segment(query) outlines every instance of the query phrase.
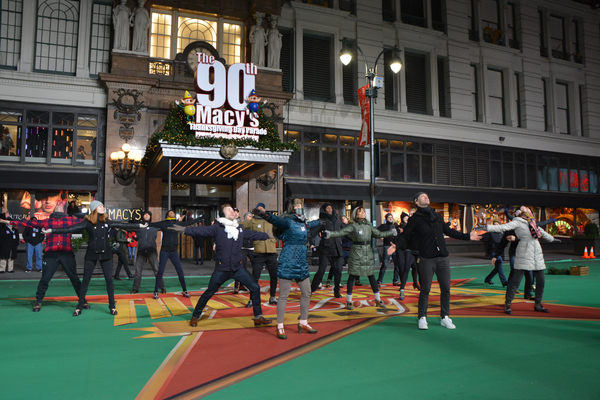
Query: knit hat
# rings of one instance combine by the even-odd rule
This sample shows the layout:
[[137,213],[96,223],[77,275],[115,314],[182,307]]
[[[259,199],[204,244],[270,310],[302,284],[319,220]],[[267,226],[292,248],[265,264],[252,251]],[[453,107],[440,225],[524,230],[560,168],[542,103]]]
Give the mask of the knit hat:
[[102,202],[95,200],[91,202],[89,206],[90,213],[93,213],[99,206],[103,205]]
[[256,208],[257,208],[261,207],[266,209],[266,207],[264,203],[261,202],[257,204]]
[[413,203],[416,203],[420,195],[425,194],[427,193],[420,191],[422,192],[418,192],[414,195],[413,199]]

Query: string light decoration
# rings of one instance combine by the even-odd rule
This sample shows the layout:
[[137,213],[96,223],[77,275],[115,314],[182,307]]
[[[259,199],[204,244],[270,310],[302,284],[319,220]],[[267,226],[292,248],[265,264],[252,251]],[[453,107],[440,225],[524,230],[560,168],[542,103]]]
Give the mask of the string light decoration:
[[162,140],[172,144],[177,144],[185,146],[204,147],[223,146],[231,143],[237,147],[253,147],[259,149],[270,149],[272,152],[284,150],[298,151],[299,147],[296,142],[285,143],[281,141],[279,134],[273,120],[265,115],[261,110],[258,114],[260,127],[267,130],[267,135],[260,137],[258,141],[247,139],[231,139],[204,137],[196,138],[194,134],[190,130],[183,110],[178,107],[173,107],[166,120],[163,130],[154,134],[151,138],[147,146],[145,155],[141,162],[141,166],[146,168],[150,160],[156,153],[159,145],[159,141]]

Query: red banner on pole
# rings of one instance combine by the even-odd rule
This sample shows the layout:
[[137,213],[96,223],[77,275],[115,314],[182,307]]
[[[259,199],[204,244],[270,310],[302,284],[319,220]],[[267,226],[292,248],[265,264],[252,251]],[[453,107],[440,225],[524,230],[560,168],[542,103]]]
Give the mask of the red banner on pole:
[[370,134],[370,115],[369,100],[366,95],[367,86],[363,86],[357,90],[359,103],[361,110],[361,122],[362,120],[360,135],[358,142],[358,146],[362,146],[369,145],[371,141]]

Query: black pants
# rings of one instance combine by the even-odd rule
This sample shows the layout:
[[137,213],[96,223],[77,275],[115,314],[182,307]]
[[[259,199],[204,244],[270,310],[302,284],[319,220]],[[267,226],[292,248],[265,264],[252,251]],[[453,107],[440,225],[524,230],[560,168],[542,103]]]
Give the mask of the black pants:
[[118,278],[120,273],[121,268],[124,267],[128,277],[132,277],[133,276],[129,268],[128,267],[128,261],[127,257],[125,253],[121,251],[114,251],[113,254],[117,254],[118,258],[118,264],[114,274],[114,278]]
[[419,295],[418,310],[418,318],[427,317],[428,303],[434,272],[437,278],[440,290],[440,316],[443,318],[450,315],[450,296],[451,276],[449,258],[443,256],[432,258],[423,258],[422,256],[418,266],[419,270],[419,275],[421,279],[421,287]]
[[43,261],[42,276],[37,288],[36,297],[37,302],[41,303],[48,288],[48,285],[50,281],[60,265],[63,269],[69,278],[77,296],[79,297],[81,286],[81,282],[76,272],[76,262],[74,254],[71,252],[66,252],[61,251],[57,252],[47,252],[44,254]]
[[[92,275],[94,269],[98,260],[84,260],[84,274],[79,296],[79,302],[77,306],[77,309],[81,310],[85,302],[85,298]],[[99,260],[103,273],[105,279],[109,303],[109,309],[115,308],[114,287],[112,276],[112,259],[105,260]]]
[[[241,251],[242,257],[242,264],[244,269],[248,268],[247,267],[247,262],[249,259],[252,266],[254,262],[254,251],[251,249],[244,249],[244,247]],[[237,289],[239,288],[240,284],[239,280],[235,280],[234,284],[234,288]]]
[[[510,306],[523,277],[523,275],[529,272],[525,270],[520,270],[514,269],[514,276],[506,292],[505,304]],[[538,271],[532,271],[533,275],[535,278],[537,283],[535,293],[535,305],[540,306],[542,301],[545,285],[545,270],[540,270]],[[529,284],[529,293],[531,290],[531,284]]]
[[[351,295],[355,281],[358,281],[359,277],[360,276],[351,275],[350,273],[347,283],[347,294]],[[367,277],[369,280],[373,293],[378,293],[379,289],[377,281],[374,276],[375,275],[371,275]]]
[[408,279],[408,275],[410,270],[412,269],[413,286],[418,282],[418,268],[415,256],[408,250],[404,251],[396,252],[397,257],[397,261],[399,265],[400,269],[400,275],[401,289],[404,289]]
[[311,291],[314,292],[319,288],[328,265],[331,264],[330,274],[333,273],[334,283],[334,291],[336,294],[339,293],[340,288],[343,263],[343,258],[340,256],[327,256],[321,255],[319,259],[319,269],[315,274],[312,281],[311,287]]
[[155,282],[155,292],[158,292],[159,287],[161,284],[164,285],[163,278],[164,271],[168,260],[170,259],[176,270],[183,292],[187,291],[185,279],[183,270],[179,256],[177,251],[172,251],[172,252],[161,250],[159,260],[159,266]]
[[266,265],[270,278],[270,297],[276,297],[277,281],[277,274],[278,260],[277,253],[254,253],[253,268],[253,276],[256,282],[258,282],[262,271],[263,265]]

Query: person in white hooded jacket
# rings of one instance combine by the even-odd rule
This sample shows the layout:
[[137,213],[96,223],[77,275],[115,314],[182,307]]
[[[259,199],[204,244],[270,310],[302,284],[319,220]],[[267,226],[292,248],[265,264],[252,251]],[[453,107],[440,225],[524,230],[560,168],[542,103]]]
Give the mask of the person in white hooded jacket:
[[542,251],[539,239],[542,238],[550,242],[555,241],[553,237],[542,229],[538,227],[530,209],[524,205],[520,209],[521,213],[519,217],[515,217],[511,222],[500,225],[487,225],[485,229],[489,232],[502,232],[514,230],[517,237],[520,240],[516,250],[514,267],[515,271],[514,277],[509,286],[506,293],[505,304],[505,313],[512,315],[511,305],[517,290],[526,271],[532,271],[537,283],[534,310],[541,312],[548,313],[549,311],[541,304],[545,285],[545,278],[544,271],[546,268]]

